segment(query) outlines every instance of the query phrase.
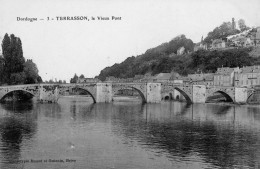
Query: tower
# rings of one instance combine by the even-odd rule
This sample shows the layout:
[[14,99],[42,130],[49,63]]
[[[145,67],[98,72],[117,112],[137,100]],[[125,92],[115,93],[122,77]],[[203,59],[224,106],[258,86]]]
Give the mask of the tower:
[[[0,57],[2,54],[2,46],[0,45]],[[0,37],[0,43],[1,45],[3,40],[3,39],[4,38]]]
[[236,25],[235,20],[236,19],[232,18],[232,29],[235,30],[236,29]]

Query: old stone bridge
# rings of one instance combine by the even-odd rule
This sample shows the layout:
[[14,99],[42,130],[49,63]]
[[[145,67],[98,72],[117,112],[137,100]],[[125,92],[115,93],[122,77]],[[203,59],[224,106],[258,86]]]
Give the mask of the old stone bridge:
[[246,103],[249,97],[254,93],[253,89],[234,87],[213,86],[197,85],[186,85],[170,83],[81,83],[79,84],[36,84],[26,85],[4,86],[0,86],[0,99],[3,99],[8,93],[16,91],[23,91],[29,93],[36,98],[39,102],[57,102],[60,96],[67,95],[70,90],[75,89],[80,89],[85,91],[90,94],[92,98],[94,103],[99,102],[112,102],[114,95],[120,90],[127,89],[136,90],[141,97],[144,103],[158,103],[166,97],[172,95],[176,91],[182,94],[188,102],[193,103],[205,103],[207,98],[217,92],[222,94],[229,100],[236,103]]

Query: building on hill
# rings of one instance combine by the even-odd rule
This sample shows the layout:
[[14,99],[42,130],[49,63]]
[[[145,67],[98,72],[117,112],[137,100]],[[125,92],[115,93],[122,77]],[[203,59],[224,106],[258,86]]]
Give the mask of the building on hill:
[[241,68],[239,73],[235,73],[235,86],[244,87],[250,87],[259,86],[260,84],[260,65],[256,65],[258,66],[249,66],[243,67]]
[[160,73],[158,74],[153,77],[153,81],[156,82],[169,82],[171,77],[171,73]]
[[218,68],[214,75],[213,82],[214,80],[214,85],[217,86],[234,86],[235,77],[234,79],[234,77],[236,72],[238,72],[239,74],[240,70],[239,67],[234,68],[226,67],[221,67],[223,68]]
[[232,30],[235,30],[236,28],[236,23],[234,18],[232,18]]
[[260,27],[258,27],[257,30],[255,37],[255,41],[256,43],[254,44],[260,46]]
[[172,58],[176,56],[176,54],[174,52],[170,54],[169,57]]
[[203,42],[203,37],[202,35],[201,42],[195,44],[194,48],[194,52],[195,51],[202,49],[207,50],[207,44]]
[[177,55],[183,55],[185,51],[185,48],[183,46],[181,47],[177,50]]
[[[237,34],[228,36],[227,39],[228,43],[232,45],[231,47],[244,47],[253,46],[254,44],[255,34],[253,30],[254,29],[249,29]],[[227,45],[225,46],[229,46],[229,47],[231,46]]]
[[235,44],[235,46],[240,47],[244,47],[253,46],[253,42],[254,44],[253,39],[252,41],[250,37],[242,36],[236,36],[238,37],[234,37],[229,40],[231,42]]
[[226,42],[224,40],[220,39],[216,39],[214,40],[213,41],[211,47],[212,50],[222,49],[226,48]]
[[181,76],[176,72],[171,72],[170,81],[171,83],[175,83],[182,84],[183,82],[183,80],[182,76]]
[[244,47],[253,46],[254,42],[250,39],[252,38],[247,37],[249,38],[245,37],[246,38],[242,39],[242,46]]
[[144,78],[140,79],[140,82],[153,82],[154,78],[151,74],[150,72],[148,73],[147,73],[142,77]]
[[207,44],[204,44],[201,42],[197,43],[196,43],[194,47],[194,51],[201,50],[199,49],[207,50]]

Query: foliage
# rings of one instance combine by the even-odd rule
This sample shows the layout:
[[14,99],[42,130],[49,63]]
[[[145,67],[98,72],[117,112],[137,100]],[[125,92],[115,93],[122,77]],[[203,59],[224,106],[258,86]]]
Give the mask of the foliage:
[[31,84],[39,82],[42,82],[41,78],[38,74],[38,69],[35,63],[31,60],[27,60],[24,65],[24,70],[26,78],[25,79],[25,84]]
[[240,19],[239,18],[238,23],[239,27],[241,31],[244,31],[250,29],[250,28],[246,26],[245,21],[246,20]]
[[10,84],[9,82],[10,85],[23,84],[23,83],[25,80],[26,76],[24,72],[19,72],[17,73],[12,73],[10,76],[10,82],[9,80]]
[[[111,67],[107,67],[101,71],[98,77],[101,80],[105,80],[106,77],[112,76],[120,78],[126,78],[133,77],[138,74],[144,74],[150,72],[153,74],[163,71],[165,72],[169,72],[173,69],[182,69],[181,72],[185,70],[179,67],[182,67],[182,61],[185,62],[188,60],[183,60],[180,58],[186,58],[185,55],[180,56],[176,56],[177,51],[180,47],[184,47],[186,53],[192,51],[194,46],[192,40],[186,38],[185,35],[180,35],[169,42],[148,50],[143,54],[136,57],[132,56],[127,58],[126,60],[119,64],[115,64]],[[169,59],[168,55],[175,56],[170,58]],[[176,62],[175,58],[178,58]],[[174,65],[174,67],[171,66]]]
[[111,76],[122,78],[133,77],[132,74],[141,74],[150,73],[153,75],[160,73],[168,73],[173,71],[185,76],[186,75],[192,73],[198,72],[213,73],[220,67],[224,66],[225,67],[238,67],[249,66],[259,62],[258,60],[249,56],[250,49],[242,48],[244,49],[234,49],[218,51],[211,51],[199,50],[191,54],[181,55],[175,55],[174,57],[170,57],[166,55],[161,56],[151,60],[139,61],[143,59],[139,57],[141,56],[135,58],[133,57],[127,59],[120,64],[115,64],[114,66],[105,68],[106,69],[102,70],[98,78],[104,81],[106,77]]
[[85,78],[83,74],[82,74],[78,77],[81,78]]
[[216,51],[211,51],[199,50],[195,52],[191,55],[192,61],[191,65],[190,66],[195,70],[199,70],[205,72],[214,72],[220,67],[238,67],[249,66],[253,64],[255,60],[254,58],[250,57],[248,53],[249,51],[246,49],[233,49],[229,50],[225,50],[221,51],[214,50]]
[[220,26],[215,28],[213,31],[209,32],[207,36],[204,40],[205,43],[210,44],[211,44],[214,39],[218,39],[225,38],[230,35],[233,35],[239,33],[240,31],[236,29],[233,29],[232,24],[231,22],[223,22]]
[[23,56],[22,44],[21,39],[12,34],[11,35],[5,34],[4,38],[2,42],[2,46],[3,56],[0,60],[0,70],[1,84],[10,84],[14,85],[16,84],[33,83],[42,82],[41,78],[38,74],[38,70],[36,64],[31,61],[30,59],[30,63],[26,61],[25,63],[25,59]]

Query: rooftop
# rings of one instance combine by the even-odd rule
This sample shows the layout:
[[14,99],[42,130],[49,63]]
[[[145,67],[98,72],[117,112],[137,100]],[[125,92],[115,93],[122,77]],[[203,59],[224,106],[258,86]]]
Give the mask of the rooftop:
[[207,74],[202,73],[200,74],[190,74],[187,76],[191,79],[189,80],[193,80],[194,82],[194,80],[199,81],[208,80],[206,81],[210,80],[214,80],[213,79],[214,74],[212,73],[205,73]]
[[252,73],[252,72],[256,73],[260,73],[260,65],[256,65],[254,66],[250,66],[242,67],[241,69],[242,73]]
[[171,76],[171,73],[161,73],[157,74],[154,78],[154,79],[161,80],[169,80]]
[[229,75],[234,72],[238,72],[239,71],[239,67],[234,68],[226,67],[221,67],[223,68],[218,68],[215,74],[228,75]]

